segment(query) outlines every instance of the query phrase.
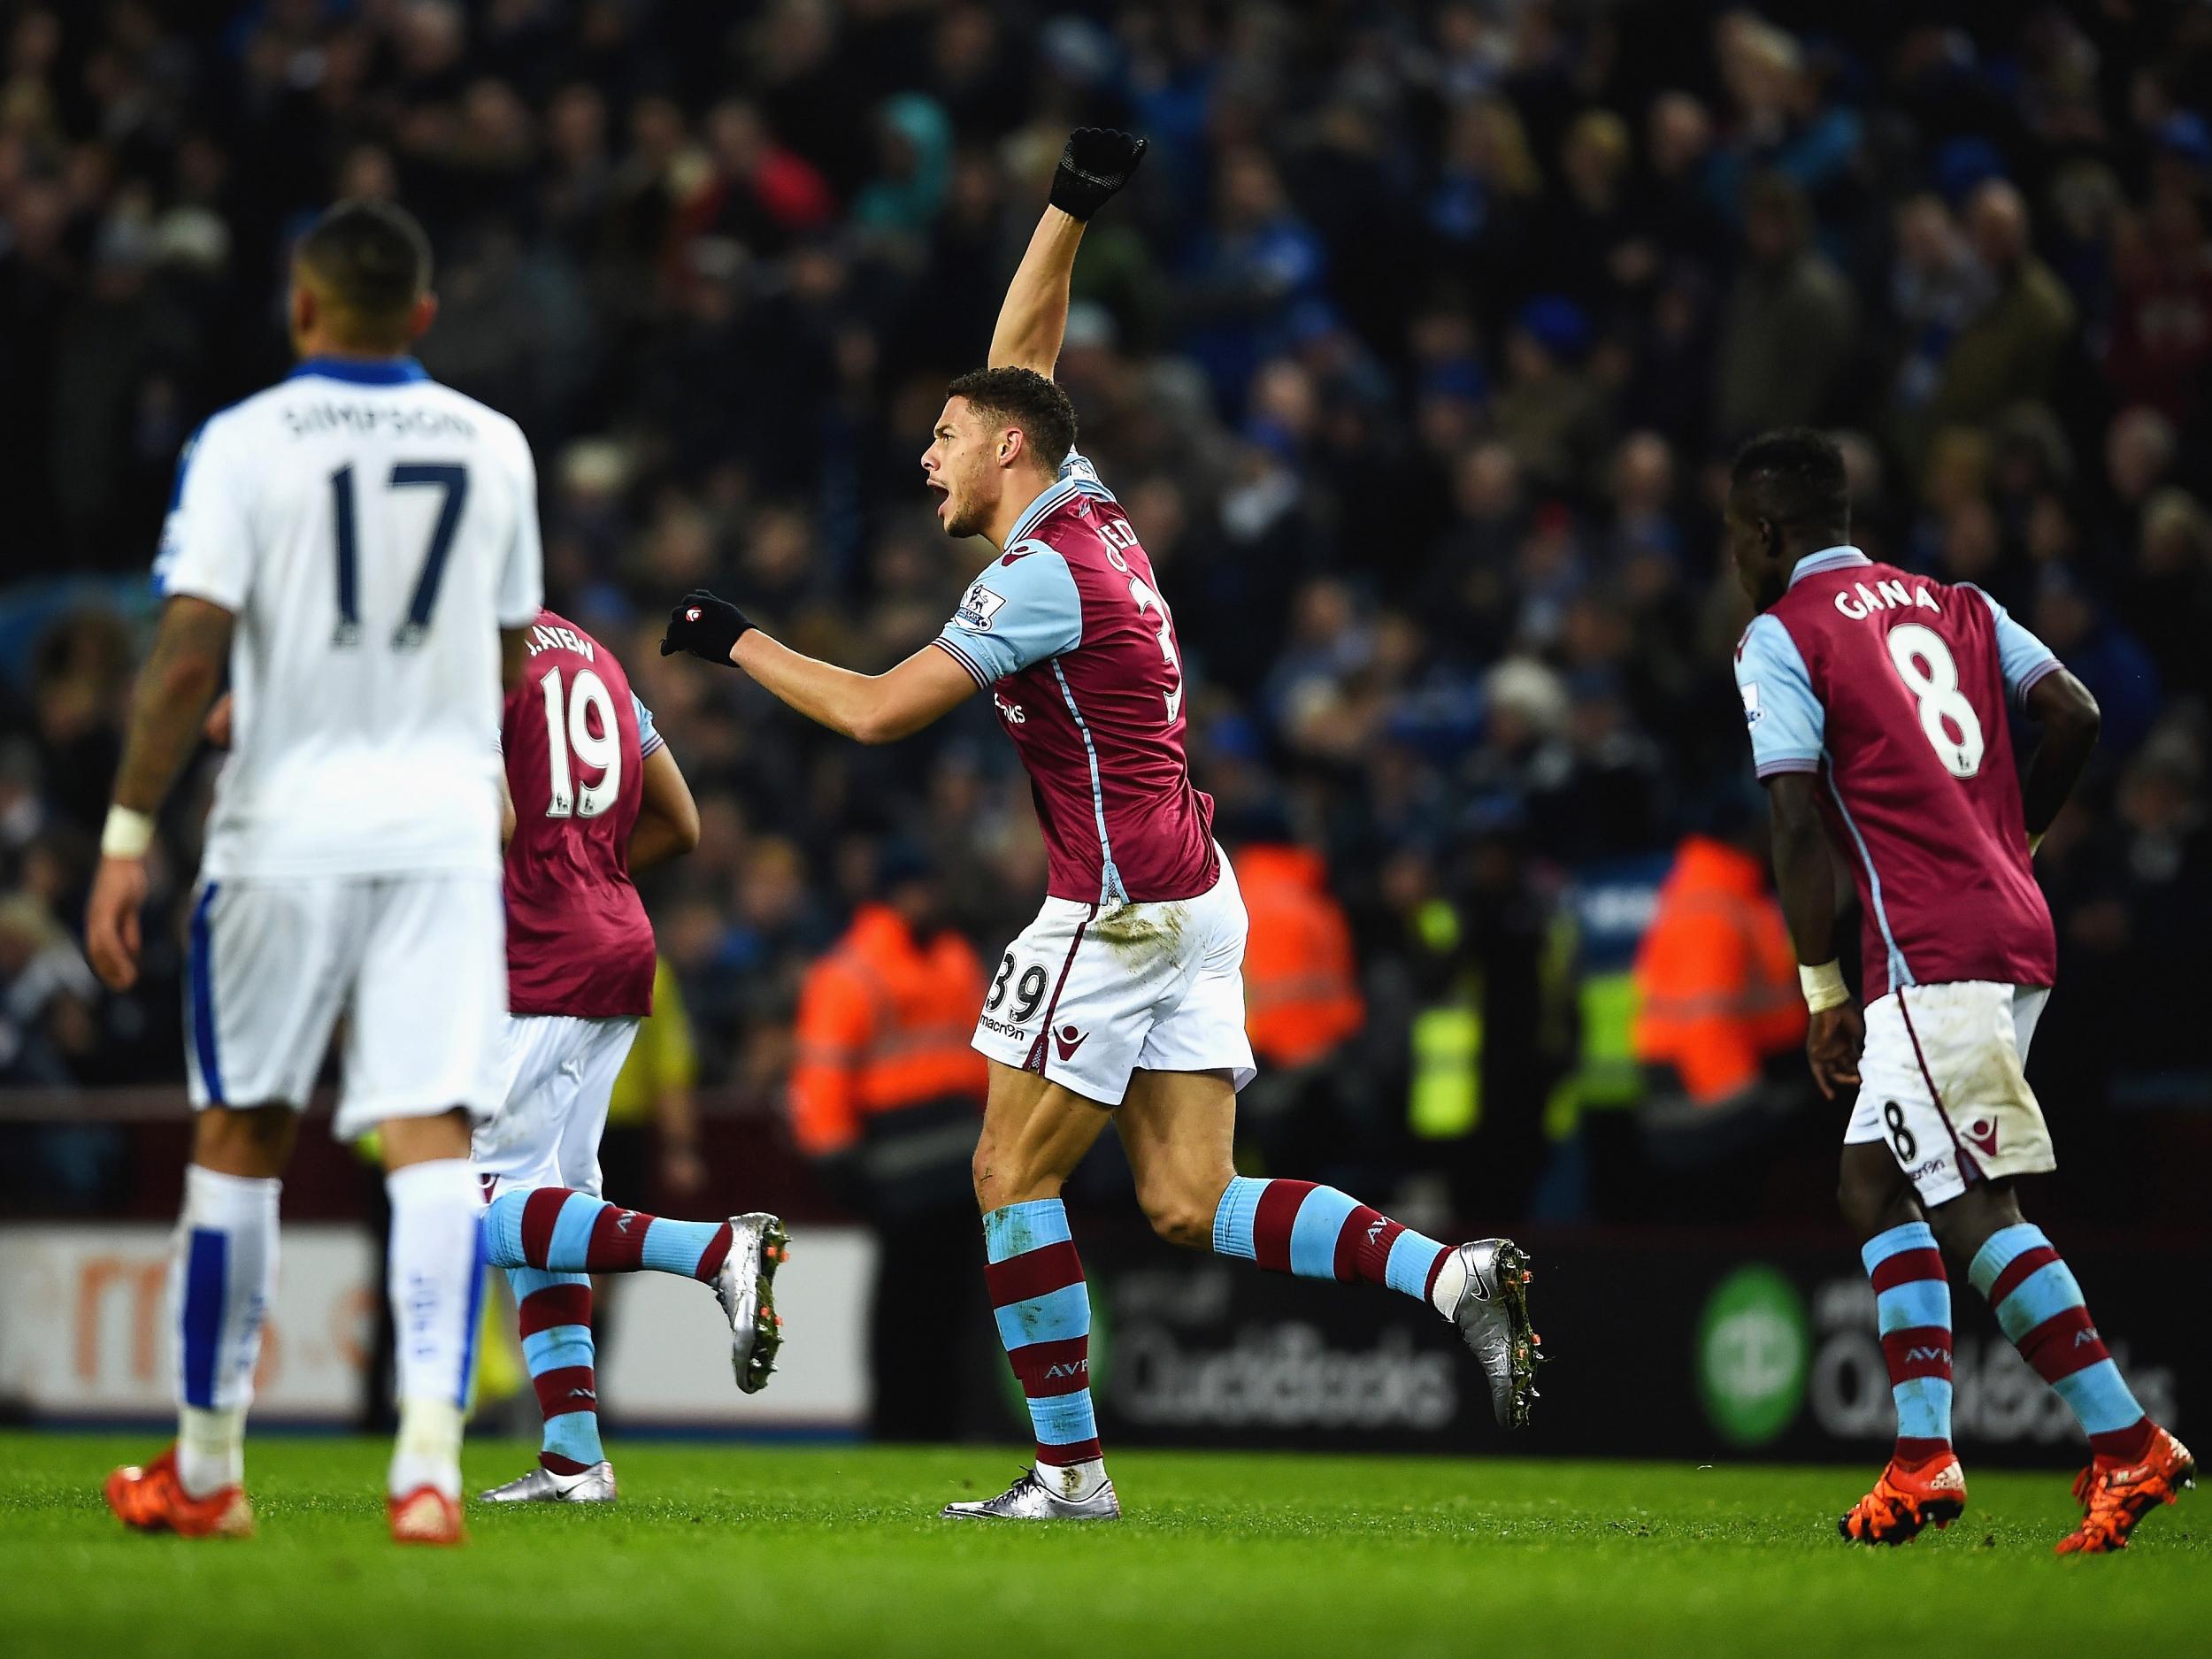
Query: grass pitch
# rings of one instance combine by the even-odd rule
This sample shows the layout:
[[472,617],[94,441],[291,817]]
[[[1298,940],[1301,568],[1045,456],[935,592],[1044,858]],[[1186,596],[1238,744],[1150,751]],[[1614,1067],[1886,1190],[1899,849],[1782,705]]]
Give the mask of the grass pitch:
[[[995,1653],[1204,1655],[1752,1655],[2208,1653],[2212,1640],[2212,1492],[2153,1516],[2122,1557],[2058,1561],[2048,1553],[2073,1514],[2063,1476],[1975,1474],[1966,1520],[1901,1551],[1869,1552],[1839,1542],[1832,1521],[1874,1471],[1124,1452],[1111,1460],[1128,1518],[1118,1525],[1017,1528],[941,1523],[938,1505],[1001,1486],[1018,1458],[992,1450],[615,1446],[625,1498],[616,1509],[472,1507],[470,1547],[451,1552],[396,1550],[383,1535],[380,1444],[352,1440],[257,1438],[248,1453],[261,1535],[241,1544],[127,1536],[104,1510],[96,1488],[107,1468],[159,1449],[145,1438],[0,1434],[0,1649],[12,1655],[892,1655]],[[534,1448],[518,1442],[472,1441],[465,1458],[472,1489],[519,1473]]]

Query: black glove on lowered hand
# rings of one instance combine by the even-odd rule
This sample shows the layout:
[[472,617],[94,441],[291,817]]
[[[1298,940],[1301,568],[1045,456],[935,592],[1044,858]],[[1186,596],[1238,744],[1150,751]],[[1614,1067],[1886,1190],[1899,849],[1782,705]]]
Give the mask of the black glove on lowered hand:
[[1085,222],[1108,200],[1127,185],[1148,145],[1148,140],[1110,128],[1083,127],[1072,132],[1057,167],[1050,192],[1050,204]]
[[735,606],[703,589],[694,589],[672,610],[664,639],[660,641],[660,655],[664,657],[681,651],[726,666],[733,666],[729,653],[739,638],[755,626]]

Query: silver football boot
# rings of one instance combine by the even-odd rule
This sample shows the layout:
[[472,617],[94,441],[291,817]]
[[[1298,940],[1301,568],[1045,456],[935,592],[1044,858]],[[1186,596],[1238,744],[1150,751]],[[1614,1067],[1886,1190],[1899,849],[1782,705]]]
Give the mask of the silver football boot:
[[746,1394],[758,1393],[766,1386],[782,1340],[781,1321],[773,1308],[772,1284],[775,1271],[788,1256],[788,1232],[779,1217],[763,1211],[729,1217],[733,1235],[731,1248],[712,1281],[712,1288],[729,1321],[732,1333],[732,1365],[738,1387]]
[[1497,1425],[1509,1430],[1526,1427],[1538,1392],[1534,1386],[1535,1371],[1545,1357],[1540,1351],[1540,1338],[1531,1328],[1526,1294],[1533,1272],[1526,1254],[1509,1240],[1493,1238],[1462,1244],[1455,1253],[1466,1269],[1467,1281],[1451,1318],[1487,1379]]
[[573,1475],[562,1475],[539,1465],[517,1479],[479,1494],[480,1502],[496,1503],[539,1502],[612,1503],[618,1501],[617,1480],[611,1463],[603,1460]]
[[1110,1478],[1103,1480],[1093,1494],[1079,1500],[1065,1498],[1052,1491],[1033,1467],[1024,1471],[1006,1493],[987,1500],[949,1503],[941,1512],[941,1518],[961,1519],[1038,1521],[1092,1521],[1120,1519],[1121,1513]]

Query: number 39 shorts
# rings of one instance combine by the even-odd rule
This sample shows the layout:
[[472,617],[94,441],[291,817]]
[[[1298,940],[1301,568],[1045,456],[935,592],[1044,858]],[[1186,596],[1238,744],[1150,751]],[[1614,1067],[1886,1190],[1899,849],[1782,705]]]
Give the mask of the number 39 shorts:
[[499,1042],[507,999],[504,913],[497,875],[423,875],[205,880],[196,895],[189,927],[185,1042],[193,1106],[305,1105],[342,1014],[342,1087],[333,1133],[351,1141],[387,1118],[435,1116],[462,1107],[480,1122],[497,1110],[503,1092]]
[[1860,1093],[1845,1139],[1846,1145],[1886,1141],[1923,1202],[1932,1206],[1959,1197],[1973,1181],[2055,1169],[2055,1150],[2039,1103],[2024,1076],[2024,1061],[2050,989],[1978,980],[1901,987],[1867,1006]]
[[1239,1090],[1256,1074],[1247,1029],[1241,972],[1248,921],[1233,872],[1225,854],[1215,887],[1192,899],[1103,907],[1052,897],[1001,958],[973,1037],[973,1047],[992,1060],[1033,1071],[1106,1107],[1122,1103],[1133,1070],[1229,1071]]

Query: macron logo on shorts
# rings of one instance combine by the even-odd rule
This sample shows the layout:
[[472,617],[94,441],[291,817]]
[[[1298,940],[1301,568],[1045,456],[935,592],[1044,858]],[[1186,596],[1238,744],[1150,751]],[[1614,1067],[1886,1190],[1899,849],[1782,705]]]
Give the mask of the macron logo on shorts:
[[1063,1026],[1055,1036],[1060,1057],[1064,1064],[1071,1062],[1076,1053],[1087,1040],[1088,1033],[1079,1032],[1071,1025]]

